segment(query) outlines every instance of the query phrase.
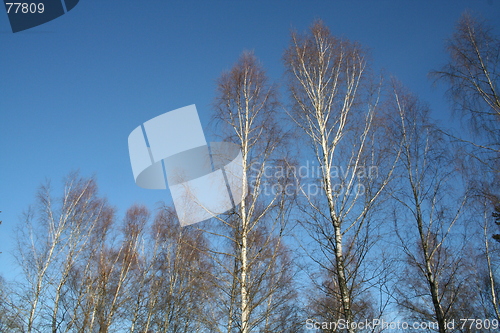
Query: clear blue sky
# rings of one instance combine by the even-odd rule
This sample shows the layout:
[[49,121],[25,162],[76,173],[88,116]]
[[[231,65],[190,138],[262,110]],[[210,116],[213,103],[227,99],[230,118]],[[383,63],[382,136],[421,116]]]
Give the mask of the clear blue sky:
[[430,103],[436,117],[446,121],[450,111],[442,96],[442,89],[433,88],[426,74],[445,62],[444,39],[450,35],[459,16],[468,8],[488,19],[496,28],[500,28],[500,0],[494,0],[370,0],[246,1],[240,0],[212,1],[98,1],[82,0],[72,11],[44,25],[16,34],[11,32],[6,13],[0,8],[0,205],[2,223],[0,232],[0,274],[8,277],[12,270],[13,228],[26,208],[33,202],[37,187],[46,179],[51,179],[58,190],[63,177],[73,170],[79,169],[84,177],[96,174],[101,190],[117,208],[120,216],[129,205],[139,201],[153,208],[156,202],[170,199],[169,191],[143,190],[135,185],[128,156],[127,139],[130,132],[141,123],[165,112],[195,103],[204,126],[208,126],[215,89],[214,82],[223,70],[229,69],[244,49],[254,50],[274,80],[281,80],[283,71],[282,54],[288,43],[291,27],[303,32],[315,18],[322,18],[333,33],[358,41],[371,50],[376,67],[394,75],[422,98]]

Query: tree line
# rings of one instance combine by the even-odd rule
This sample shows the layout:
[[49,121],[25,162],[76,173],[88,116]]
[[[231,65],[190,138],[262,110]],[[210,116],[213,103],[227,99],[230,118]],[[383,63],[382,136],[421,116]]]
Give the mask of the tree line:
[[[367,50],[359,43],[333,35],[323,21],[315,21],[306,33],[292,32],[284,55],[286,99],[280,97],[278,85],[270,80],[254,52],[244,52],[231,69],[218,77],[213,107],[214,130],[222,139],[239,145],[242,154],[241,205],[206,222],[180,228],[173,207],[163,204],[153,208],[133,204],[120,220],[113,206],[99,193],[96,179],[72,173],[65,178],[62,194],[54,196],[50,182],[39,187],[35,204],[25,212],[18,228],[16,258],[23,278],[13,283],[0,279],[0,332],[232,332],[303,332],[310,328],[323,332],[381,332],[393,328],[355,324],[373,320],[434,323],[415,332],[491,332],[500,325],[499,301],[500,149],[500,39],[486,22],[465,12],[447,42],[448,62],[440,69],[429,72],[433,81],[446,86],[453,118],[460,119],[463,127],[459,132],[439,125],[431,116],[431,108],[395,78],[375,72]],[[315,172],[300,174],[295,172],[306,163],[315,166]],[[351,323],[340,328],[332,324]],[[282,170],[279,175],[267,170]]]

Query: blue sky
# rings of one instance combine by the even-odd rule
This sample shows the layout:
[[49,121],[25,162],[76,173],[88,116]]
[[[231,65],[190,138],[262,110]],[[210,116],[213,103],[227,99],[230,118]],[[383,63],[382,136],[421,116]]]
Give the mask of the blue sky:
[[145,190],[135,185],[128,156],[127,139],[130,132],[141,123],[165,112],[196,103],[203,126],[208,127],[215,90],[215,81],[223,71],[230,68],[243,50],[254,50],[268,71],[269,76],[278,82],[282,80],[283,68],[281,57],[289,41],[290,29],[304,31],[317,18],[322,18],[334,34],[356,40],[370,49],[375,66],[395,76],[431,105],[435,117],[445,122],[449,120],[449,106],[443,98],[443,88],[434,88],[427,76],[429,70],[439,68],[446,60],[443,41],[452,33],[455,23],[466,8],[481,15],[499,30],[500,26],[500,0],[449,0],[445,1],[415,0],[371,0],[249,1],[235,0],[217,1],[98,1],[82,0],[72,11],[46,24],[15,34],[11,32],[6,13],[0,9],[0,206],[2,223],[0,230],[0,274],[8,277],[14,264],[11,254],[14,250],[13,230],[23,211],[33,202],[37,187],[46,179],[51,179],[56,189],[60,189],[62,178],[73,170],[79,170],[83,176],[96,175],[101,189],[122,216],[127,207],[136,202],[145,204],[152,208],[156,202],[171,199],[168,191]]

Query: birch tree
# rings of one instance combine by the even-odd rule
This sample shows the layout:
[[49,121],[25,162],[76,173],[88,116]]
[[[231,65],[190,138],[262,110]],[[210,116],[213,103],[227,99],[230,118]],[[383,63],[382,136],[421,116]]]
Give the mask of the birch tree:
[[[292,288],[293,268],[283,237],[286,230],[286,220],[289,204],[284,189],[288,177],[270,176],[266,171],[274,168],[288,157],[281,150],[284,134],[278,125],[276,89],[269,81],[262,67],[253,53],[245,51],[229,72],[224,72],[217,82],[217,95],[215,105],[215,119],[222,137],[227,141],[237,144],[241,148],[243,175],[241,180],[242,194],[241,203],[227,215],[218,218],[218,227],[205,230],[210,233],[211,249],[208,253],[215,263],[214,274],[215,287],[221,292],[219,300],[214,301],[220,306],[210,314],[209,322],[217,323],[209,330],[220,332],[276,332],[293,331],[298,323],[291,317],[293,313],[295,292]],[[276,327],[277,322],[286,322],[286,326]]]
[[23,305],[25,309],[23,315],[25,331],[30,332],[38,331],[43,327],[50,327],[50,331],[55,332],[60,331],[64,315],[61,305],[64,298],[64,286],[68,281],[72,267],[82,254],[94,227],[113,217],[113,213],[106,201],[98,196],[95,180],[81,178],[76,174],[72,174],[66,179],[64,194],[60,200],[54,199],[50,192],[50,185],[41,186],[38,195],[37,206],[26,214],[24,222],[19,229],[18,242],[18,261],[22,269],[25,280],[25,287],[21,292]]
[[14,289],[6,283],[5,279],[0,275],[0,332],[21,332],[23,327],[22,322],[22,314],[20,310],[18,302],[16,302],[15,297],[16,294]]
[[460,187],[461,177],[452,159],[446,139],[430,119],[428,107],[397,83],[393,83],[394,107],[398,124],[394,136],[395,143],[402,138],[402,148],[399,178],[401,187],[393,195],[400,208],[396,215],[396,231],[406,258],[406,268],[398,288],[399,292],[398,304],[409,311],[413,319],[438,322],[438,332],[443,333],[450,331],[446,323],[454,319],[459,321],[461,315],[472,312],[475,295],[472,287],[463,281],[473,281],[474,277],[467,269],[465,253],[467,242],[467,234],[473,232],[471,227],[466,229],[461,225],[468,196],[466,187]]
[[[446,83],[448,95],[453,103],[454,109],[464,120],[469,135],[452,135],[452,137],[462,143],[464,155],[468,157],[463,170],[466,174],[470,170],[481,169],[480,176],[474,180],[476,193],[485,193],[488,187],[489,191],[484,199],[490,201],[487,197],[500,196],[500,72],[500,38],[494,31],[493,27],[484,20],[466,11],[457,23],[454,34],[447,40],[446,47],[449,57],[448,62],[439,71],[432,71],[431,75],[440,81]],[[467,177],[471,178],[473,176],[470,172]],[[495,207],[491,207],[492,212]]]
[[211,305],[212,290],[209,290],[211,265],[204,253],[207,244],[203,233],[191,227],[180,228],[174,209],[164,206],[158,210],[153,223],[148,233],[144,235],[137,267],[132,285],[135,289],[129,307],[131,321],[129,325],[129,332],[203,332],[205,327],[203,320],[203,313],[208,312]]
[[[309,208],[305,209],[304,227],[317,244],[317,251],[311,255],[329,281],[321,281],[317,284],[338,307],[333,306],[323,312],[323,318],[330,321],[341,319],[353,321],[359,313],[354,309],[366,308],[357,306],[363,302],[361,294],[368,294],[369,285],[374,283],[380,271],[374,267],[362,269],[369,249],[373,247],[377,229],[372,222],[372,214],[377,202],[389,180],[398,154],[391,155],[384,145],[384,137],[380,114],[378,109],[381,83],[372,80],[366,52],[359,44],[333,36],[321,21],[316,21],[307,34],[292,33],[290,44],[284,55],[288,83],[292,104],[289,115],[307,143],[320,172],[316,183],[320,191],[310,191],[310,186],[301,189]],[[349,332],[355,331],[351,326]]]
[[471,216],[471,221],[475,221],[482,232],[482,236],[478,240],[482,245],[487,269],[483,274],[486,278],[486,287],[490,308],[498,318],[498,312],[497,289],[494,277],[496,255],[492,256],[495,244],[491,244],[490,239],[498,236],[498,226],[492,225],[500,199],[500,66],[500,37],[494,31],[494,27],[479,17],[473,15],[469,12],[465,12],[458,21],[453,34],[446,42],[446,49],[449,56],[448,61],[440,70],[431,72],[436,79],[446,84],[448,95],[453,103],[455,113],[461,115],[468,130],[465,134],[451,136],[462,144],[459,159],[463,161],[461,170],[475,198],[467,208],[476,216]]
[[492,229],[498,227],[494,222],[495,216],[491,214],[491,203],[484,200],[484,195],[476,197],[477,202],[469,207],[470,221],[476,222],[478,227],[478,235],[476,235],[477,245],[474,269],[476,273],[476,285],[478,294],[481,298],[481,311],[479,315],[485,318],[494,318],[500,321],[500,287],[497,275],[498,268],[500,264],[500,257],[499,253],[500,249],[500,245],[491,237]]
[[[479,149],[479,153],[496,152],[495,157],[497,158],[500,151],[500,142],[498,134],[500,127],[500,38],[494,33],[493,28],[486,22],[466,12],[461,17],[452,36],[447,42],[447,49],[449,56],[449,61],[442,69],[431,73],[435,77],[447,83],[448,87],[448,93],[457,111],[464,116],[475,137],[474,142],[464,139]],[[489,160],[489,164],[498,171],[499,167],[498,163],[490,164],[495,161]]]

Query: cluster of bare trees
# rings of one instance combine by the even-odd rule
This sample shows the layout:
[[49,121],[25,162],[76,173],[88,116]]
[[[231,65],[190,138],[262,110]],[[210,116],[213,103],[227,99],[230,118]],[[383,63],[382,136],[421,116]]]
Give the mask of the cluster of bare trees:
[[339,328],[331,323],[354,323],[377,320],[436,323],[419,330],[441,332],[487,332],[500,320],[498,266],[500,262],[498,227],[500,212],[500,109],[499,81],[500,40],[486,23],[466,13],[459,21],[454,35],[448,40],[449,63],[431,75],[446,85],[457,114],[463,117],[469,130],[459,135],[433,122],[429,107],[395,79],[375,74],[366,50],[357,43],[334,36],[322,22],[317,20],[305,34],[293,32],[283,58],[289,102],[281,104],[277,87],[268,77],[254,53],[245,51],[235,65],[218,79],[214,109],[214,124],[222,139],[240,146],[242,157],[241,201],[234,209],[209,221],[181,228],[172,207],[161,206],[152,214],[145,206],[131,206],[120,222],[113,207],[98,194],[96,181],[73,174],[66,179],[62,196],[54,198],[49,185],[40,187],[35,205],[28,210],[19,228],[17,257],[23,278],[11,283],[0,280],[0,332],[303,332],[311,322],[316,330],[327,332],[381,332],[389,327],[348,325]]
[[206,293],[208,281],[202,277],[211,265],[199,252],[205,244],[203,235],[195,230],[181,229],[172,210],[167,207],[159,208],[152,222],[147,208],[133,205],[128,210],[122,223],[117,222],[114,210],[97,192],[95,179],[85,179],[73,173],[66,181],[62,198],[52,198],[49,186],[42,186],[39,191],[36,206],[26,214],[24,222],[19,229],[18,261],[23,270],[23,279],[3,290],[2,305],[2,331],[23,332],[145,332],[196,331],[200,324],[198,315],[203,312],[203,300],[210,296]]

